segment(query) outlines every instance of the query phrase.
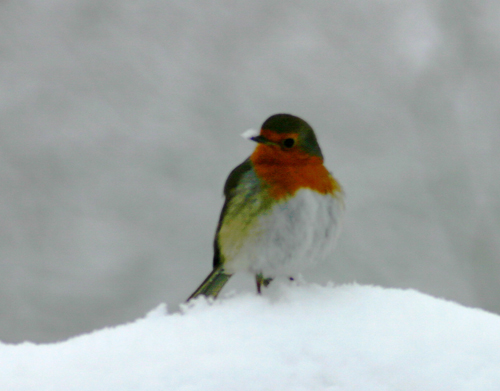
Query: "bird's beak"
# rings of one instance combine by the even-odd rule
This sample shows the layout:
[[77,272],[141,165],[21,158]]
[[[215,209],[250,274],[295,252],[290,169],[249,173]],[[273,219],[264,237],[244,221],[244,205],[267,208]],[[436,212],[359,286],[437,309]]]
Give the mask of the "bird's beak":
[[262,143],[265,144],[269,141],[266,138],[260,135],[258,135],[250,138],[250,140],[254,141],[258,143]]
[[259,131],[252,129],[248,129],[250,130],[245,131],[241,136],[246,139],[254,141],[261,144],[270,145],[278,145],[278,144],[274,142],[259,134]]
[[262,135],[258,135],[258,136],[251,137],[250,140],[255,141],[255,142],[267,145],[276,145],[276,143],[269,140],[263,136]]

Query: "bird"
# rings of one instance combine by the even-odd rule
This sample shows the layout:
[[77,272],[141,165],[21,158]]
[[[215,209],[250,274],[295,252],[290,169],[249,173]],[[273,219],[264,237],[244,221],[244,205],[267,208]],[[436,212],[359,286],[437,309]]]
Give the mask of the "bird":
[[283,276],[290,278],[329,255],[333,249],[340,229],[344,208],[344,193],[342,187],[323,164],[323,155],[312,127],[305,120],[290,114],[274,114],[264,121],[259,132],[245,131],[246,138],[258,143],[252,155],[231,171],[224,185],[224,202],[216,230],[214,242],[213,270],[189,298],[187,302],[201,295],[215,299],[231,276],[237,272],[246,271],[254,274],[258,294],[276,277]]

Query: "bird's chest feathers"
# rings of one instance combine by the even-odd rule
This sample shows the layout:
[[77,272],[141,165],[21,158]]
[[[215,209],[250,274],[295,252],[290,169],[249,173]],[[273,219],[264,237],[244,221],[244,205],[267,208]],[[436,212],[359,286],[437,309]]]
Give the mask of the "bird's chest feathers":
[[268,277],[303,269],[306,264],[312,263],[328,251],[335,242],[340,215],[343,208],[341,187],[323,165],[323,161],[321,157],[291,152],[259,145],[250,158],[253,168],[239,181],[225,209],[225,215],[217,235],[217,239],[227,273],[245,269],[255,272],[264,272]]
[[341,188],[324,166],[321,158],[316,156],[311,156],[298,152],[287,152],[276,150],[270,152],[269,148],[259,148],[259,146],[251,157],[255,172],[265,188],[267,189],[271,197],[278,200],[294,195],[299,189],[306,188],[317,192],[321,194],[333,194]]
[[219,237],[222,252],[226,260],[226,268],[228,272],[246,269],[257,273],[264,272],[266,276],[274,276],[298,271],[320,259],[333,247],[338,230],[339,222],[343,205],[340,198],[329,195],[323,195],[309,189],[301,189],[289,200],[277,203],[270,209],[265,211],[250,222],[246,230],[246,234],[238,237],[234,236],[235,230],[224,224]]
[[254,165],[255,170],[257,175],[266,186],[271,197],[278,200],[294,195],[300,189],[307,188],[322,194],[332,194],[337,190],[339,190],[338,186],[325,167],[320,163],[311,162],[310,164],[281,165],[273,164],[258,164]]

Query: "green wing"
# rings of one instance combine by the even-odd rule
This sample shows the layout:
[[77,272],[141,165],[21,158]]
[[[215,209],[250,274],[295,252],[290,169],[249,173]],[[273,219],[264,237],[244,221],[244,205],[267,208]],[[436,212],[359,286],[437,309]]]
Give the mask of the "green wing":
[[214,254],[213,265],[214,269],[215,269],[222,265],[220,250],[218,242],[218,234],[220,230],[223,220],[226,211],[230,201],[234,197],[236,188],[237,188],[240,182],[242,177],[252,171],[252,164],[249,158],[232,170],[227,179],[224,187],[224,191],[225,201],[222,209],[217,227],[215,236],[214,241]]
[[250,173],[252,169],[252,162],[248,159],[231,171],[226,182],[224,188],[224,192],[225,200],[218,223],[214,241],[214,247],[213,270],[196,290],[188,299],[188,301],[201,295],[216,297],[222,289],[225,284],[232,275],[224,273],[223,260],[221,258],[221,254],[218,241],[218,234],[222,225],[224,216],[230,202],[236,193],[235,191],[240,183],[241,179],[245,174]]

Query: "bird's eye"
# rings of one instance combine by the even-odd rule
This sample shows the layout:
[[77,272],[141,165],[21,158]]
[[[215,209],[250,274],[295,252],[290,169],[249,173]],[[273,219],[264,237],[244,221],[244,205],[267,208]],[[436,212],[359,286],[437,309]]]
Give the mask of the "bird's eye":
[[296,141],[292,138],[288,138],[283,141],[283,145],[287,148],[292,148],[294,146],[295,142]]

